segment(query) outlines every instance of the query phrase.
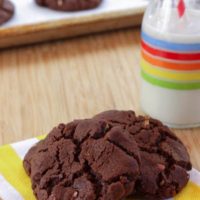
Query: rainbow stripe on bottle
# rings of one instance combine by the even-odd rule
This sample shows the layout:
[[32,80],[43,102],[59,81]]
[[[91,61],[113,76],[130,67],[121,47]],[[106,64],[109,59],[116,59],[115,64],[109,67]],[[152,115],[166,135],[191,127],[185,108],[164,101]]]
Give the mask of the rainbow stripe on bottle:
[[149,35],[143,31],[142,33],[141,52],[141,61],[142,75],[143,79],[152,84],[162,87],[171,89],[182,90],[189,90],[200,89],[200,43],[196,44],[178,43],[174,43],[156,39]]

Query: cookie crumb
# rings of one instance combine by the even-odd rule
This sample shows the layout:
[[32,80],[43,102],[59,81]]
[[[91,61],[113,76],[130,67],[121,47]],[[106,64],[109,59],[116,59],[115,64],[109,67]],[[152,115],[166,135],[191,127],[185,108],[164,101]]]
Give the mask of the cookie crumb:
[[78,197],[78,191],[75,191],[73,195],[74,198]]
[[165,166],[163,164],[159,164],[157,165],[158,169],[161,169],[159,170],[163,171],[165,170]]
[[56,200],[56,196],[55,198],[54,194],[51,194],[49,198],[49,200]]
[[63,0],[58,0],[57,3],[57,5],[61,7],[63,4]]
[[164,182],[166,181],[162,180],[159,185],[162,186],[166,183]]
[[148,116],[145,116],[144,125],[145,129],[148,125],[149,126],[150,123],[149,118]]

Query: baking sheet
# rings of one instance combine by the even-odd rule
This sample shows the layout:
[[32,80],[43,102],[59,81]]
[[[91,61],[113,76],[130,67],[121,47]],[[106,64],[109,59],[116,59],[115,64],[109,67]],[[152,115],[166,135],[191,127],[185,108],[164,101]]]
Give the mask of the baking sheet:
[[143,12],[149,2],[146,0],[103,0],[102,4],[98,7],[94,9],[90,10],[74,12],[63,12],[51,10],[47,8],[41,7],[36,4],[34,0],[12,0],[15,6],[15,14],[13,18],[2,26],[0,28],[0,32],[2,30],[1,29],[5,29],[16,26],[23,26],[27,25],[44,23],[49,21],[64,20],[68,20],[76,18],[80,18],[85,16],[96,15],[100,15],[108,13],[117,12],[123,11],[127,9],[134,9],[135,14],[137,14]]

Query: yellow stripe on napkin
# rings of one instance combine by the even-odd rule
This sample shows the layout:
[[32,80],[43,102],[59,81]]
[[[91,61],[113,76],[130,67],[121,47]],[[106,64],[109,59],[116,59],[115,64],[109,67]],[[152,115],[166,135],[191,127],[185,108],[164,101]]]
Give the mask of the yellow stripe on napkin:
[[47,134],[42,135],[38,136],[37,135],[37,139],[42,140],[46,138]]
[[[9,184],[21,195],[24,200],[34,200],[36,199],[33,194],[31,187],[31,183],[30,179],[26,174],[23,168],[22,161],[18,155],[15,151],[14,147],[13,149],[11,145],[5,145],[7,146],[0,147],[0,173],[8,183]],[[200,186],[196,185],[200,183],[200,176],[199,178],[200,173],[194,169],[190,172],[191,176],[190,182],[187,185],[182,191],[182,192],[175,197],[170,199],[171,200],[200,200]],[[23,145],[23,143],[21,143],[21,148],[20,146],[16,147],[20,150],[20,148],[25,149],[24,146],[28,147],[27,146],[27,144],[25,140]],[[37,137],[39,139],[43,139],[47,135],[45,135]],[[194,180],[193,181],[193,177],[195,176]],[[1,191],[2,187],[1,189],[0,187],[0,193]],[[8,199],[11,200],[15,200],[13,199]]]
[[35,200],[31,187],[31,183],[30,180],[26,174],[24,170],[22,165],[22,161],[10,145],[8,145],[0,148],[0,172],[7,181],[19,192],[24,199],[29,200]]
[[182,192],[175,197],[174,200],[200,200],[200,186],[199,186],[192,182],[189,182],[186,187],[182,190]]

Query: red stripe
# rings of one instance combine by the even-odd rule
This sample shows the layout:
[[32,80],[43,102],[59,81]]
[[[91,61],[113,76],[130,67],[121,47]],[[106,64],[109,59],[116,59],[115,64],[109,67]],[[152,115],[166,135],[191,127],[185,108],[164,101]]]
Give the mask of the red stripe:
[[159,57],[175,60],[189,61],[200,60],[200,53],[177,53],[163,50],[154,48],[150,46],[142,40],[142,46],[145,50],[151,54],[152,54]]

